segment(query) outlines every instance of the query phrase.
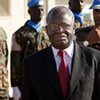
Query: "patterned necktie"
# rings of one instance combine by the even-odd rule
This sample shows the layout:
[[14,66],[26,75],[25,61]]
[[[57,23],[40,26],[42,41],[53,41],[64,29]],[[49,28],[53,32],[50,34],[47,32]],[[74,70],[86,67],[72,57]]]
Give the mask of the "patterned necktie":
[[66,60],[66,56],[65,58],[66,54],[65,56],[66,52],[64,51],[59,51],[58,54],[61,58],[61,61],[59,69],[59,77],[60,83],[64,97],[65,96],[68,94],[69,87],[69,83],[70,79],[68,66]]

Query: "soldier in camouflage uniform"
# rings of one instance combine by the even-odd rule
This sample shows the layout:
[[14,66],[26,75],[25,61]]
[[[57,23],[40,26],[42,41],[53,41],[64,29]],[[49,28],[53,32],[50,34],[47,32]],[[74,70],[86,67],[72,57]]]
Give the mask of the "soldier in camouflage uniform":
[[7,41],[6,42],[7,38],[5,31],[0,27],[0,100],[9,100],[9,96],[8,87],[9,87],[8,76],[7,64],[8,58],[8,54]]
[[76,39],[77,42],[81,45],[89,46],[94,48],[98,50],[100,50],[100,0],[94,0],[94,1],[91,7],[89,8],[92,9],[93,9],[93,16],[95,25],[93,26],[89,26],[85,28],[80,28],[76,30],[76,34],[75,32],[77,38]]
[[43,5],[44,1],[42,0],[32,0],[30,1],[29,1],[28,5],[29,9],[28,12],[30,15],[31,19],[26,22],[24,26],[23,26],[14,33],[12,37],[12,42],[11,59],[11,84],[13,88],[14,92],[13,98],[16,100],[20,100],[19,99],[21,96],[21,87],[22,87],[21,85],[22,77],[21,77],[23,72],[22,69],[21,64],[22,66],[22,62],[24,58],[25,57],[33,53],[35,53],[40,50],[49,46],[50,44],[48,37],[45,32],[45,27],[44,29],[40,23],[41,20],[43,15]]
[[75,27],[77,28],[82,27],[83,21],[83,16],[82,11],[84,7],[84,3],[85,5],[84,0],[69,0],[69,9],[73,12],[75,19]]

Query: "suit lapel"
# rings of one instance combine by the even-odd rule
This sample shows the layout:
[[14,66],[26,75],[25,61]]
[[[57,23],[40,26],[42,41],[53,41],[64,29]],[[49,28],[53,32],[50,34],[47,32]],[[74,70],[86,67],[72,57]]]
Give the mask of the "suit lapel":
[[81,77],[81,75],[84,69],[84,64],[83,66],[84,62],[84,56],[80,49],[78,45],[75,45],[75,53],[73,59],[74,63],[73,61],[72,68],[72,73],[70,83],[70,89],[69,96],[71,96],[71,95],[78,83]]
[[[43,67],[47,77],[48,77],[48,81],[49,80],[52,87],[58,95],[62,98],[64,98],[61,90],[60,85],[58,74],[56,68],[56,64],[54,58],[53,53],[51,48],[47,48],[46,50],[47,50],[45,53],[45,55],[43,55],[43,59],[42,59],[45,65],[43,66],[45,67]],[[72,68],[72,73],[70,83],[70,90],[68,98],[69,97],[70,97],[78,83],[80,79],[84,69],[84,59],[85,61],[84,57],[84,53],[83,55],[82,51],[78,45],[75,45],[75,53],[73,59],[74,63],[73,61]],[[47,59],[49,60],[44,60]]]
[[[45,61],[43,61],[45,65],[44,66],[44,70],[46,74],[46,75],[48,78],[49,81],[50,79],[50,83],[52,87],[55,91],[55,92],[59,94],[59,96],[63,97],[63,95],[61,91],[59,80],[58,74],[56,68],[56,64],[54,58],[53,53],[51,48],[48,48],[48,49],[44,56],[44,59],[43,60]],[[47,59],[49,60],[44,60],[46,59]]]

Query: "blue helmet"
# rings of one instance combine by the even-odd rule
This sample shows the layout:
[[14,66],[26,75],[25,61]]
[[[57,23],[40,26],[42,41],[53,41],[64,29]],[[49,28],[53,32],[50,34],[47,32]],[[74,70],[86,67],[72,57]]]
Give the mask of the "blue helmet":
[[27,5],[29,6],[27,7],[39,6],[45,5],[44,4],[44,0],[30,0]]
[[89,8],[92,9],[100,9],[100,0],[94,0],[94,1],[91,7]]

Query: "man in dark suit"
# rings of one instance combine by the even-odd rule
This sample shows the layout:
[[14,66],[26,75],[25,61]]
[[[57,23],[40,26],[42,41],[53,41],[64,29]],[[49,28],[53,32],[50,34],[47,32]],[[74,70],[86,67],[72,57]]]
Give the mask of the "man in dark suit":
[[75,30],[74,27],[74,16],[72,12],[67,8],[63,6],[58,6],[51,9],[47,16],[47,25],[46,30],[47,28],[47,34],[49,37],[51,42],[51,46],[43,50],[42,50],[35,54],[33,54],[25,58],[23,64],[24,68],[23,71],[23,82],[22,87],[23,85],[22,94],[23,100],[98,100],[100,97],[100,52],[91,48],[82,46],[80,46],[74,42],[73,38]]

